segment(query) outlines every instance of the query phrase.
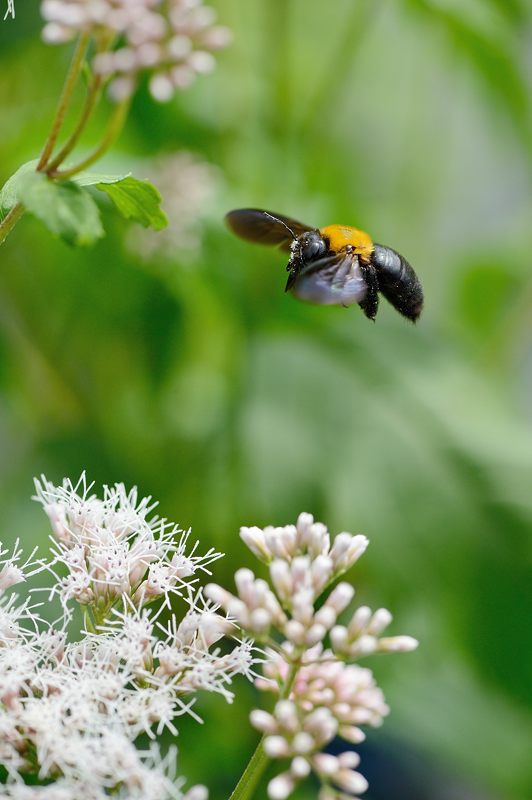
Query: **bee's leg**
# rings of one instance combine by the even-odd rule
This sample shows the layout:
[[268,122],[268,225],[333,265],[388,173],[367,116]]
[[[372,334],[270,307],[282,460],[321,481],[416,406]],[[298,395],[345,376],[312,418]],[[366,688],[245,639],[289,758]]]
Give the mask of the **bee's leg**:
[[362,264],[361,262],[360,266],[367,288],[366,294],[363,300],[358,303],[367,318],[374,320],[376,316],[379,302],[378,291],[378,283],[377,274],[375,268],[372,264]]
[[301,265],[294,255],[291,255],[290,259],[285,270],[289,273],[284,291],[287,292],[292,288],[301,269]]

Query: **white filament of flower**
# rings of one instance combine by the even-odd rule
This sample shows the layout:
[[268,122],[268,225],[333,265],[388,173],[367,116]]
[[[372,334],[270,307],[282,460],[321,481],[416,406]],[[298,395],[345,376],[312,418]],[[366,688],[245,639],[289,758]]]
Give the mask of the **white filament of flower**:
[[[13,549],[0,547],[0,760],[9,775],[2,797],[18,799],[71,800],[75,797],[102,800],[110,795],[130,800],[206,800],[206,789],[197,785],[185,793],[182,779],[175,780],[175,751],[162,757],[154,740],[148,751],[140,751],[133,742],[144,732],[153,740],[166,729],[176,736],[176,718],[185,713],[192,714],[197,690],[213,691],[232,701],[231,682],[237,674],[255,677],[253,665],[257,660],[251,641],[234,639],[231,648],[217,646],[223,636],[238,630],[197,587],[198,577],[221,555],[212,549],[202,554],[187,531],[152,514],[156,504],[119,484],[104,489],[103,499],[98,498],[83,474],[76,486],[67,480],[57,487],[43,478],[36,482],[36,498],[42,505],[52,525],[53,561],[35,561],[35,553],[24,560],[17,541]],[[30,595],[23,600],[10,591],[39,569],[54,577],[47,594],[61,600],[62,615],[53,625],[41,619]],[[77,642],[67,637],[74,603],[84,610],[86,627]],[[168,608],[174,595],[181,595],[188,609],[181,620]],[[20,780],[26,772],[48,785],[25,786]],[[165,608],[167,622],[163,625],[158,619]]]

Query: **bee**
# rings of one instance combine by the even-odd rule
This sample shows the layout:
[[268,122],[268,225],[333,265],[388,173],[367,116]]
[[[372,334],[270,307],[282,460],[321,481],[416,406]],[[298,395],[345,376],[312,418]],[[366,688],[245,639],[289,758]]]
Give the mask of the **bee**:
[[275,245],[291,255],[286,268],[289,274],[285,289],[301,300],[320,305],[341,305],[346,307],[357,303],[368,318],[374,320],[378,311],[379,293],[403,316],[415,323],[423,308],[423,290],[420,282],[409,262],[392,248],[374,243],[368,234],[356,228],[342,225],[330,225],[319,229],[301,223],[289,217],[259,209],[247,208],[230,211],[225,218],[229,228],[244,240],[266,245]]

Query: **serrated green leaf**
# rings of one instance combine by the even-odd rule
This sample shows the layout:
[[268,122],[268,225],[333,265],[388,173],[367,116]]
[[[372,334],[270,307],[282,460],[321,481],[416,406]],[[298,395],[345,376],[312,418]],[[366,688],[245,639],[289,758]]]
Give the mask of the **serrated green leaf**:
[[88,246],[104,235],[98,208],[90,193],[72,181],[52,181],[43,174],[35,172],[28,172],[18,180],[18,198],[28,212],[40,219],[52,232],[58,235],[71,245]]
[[36,158],[22,165],[10,178],[9,178],[0,191],[0,218],[4,217],[16,204],[19,200],[19,181],[27,174],[35,171],[38,161]]
[[161,197],[159,192],[153,184],[146,180],[140,180],[133,177],[127,177],[115,183],[103,183],[96,184],[96,188],[108,194],[120,213],[126,218],[131,218],[146,227],[151,227],[157,230],[163,229],[168,223],[167,217],[160,207]]
[[98,173],[92,173],[84,171],[73,176],[71,180],[81,186],[93,186],[99,184],[112,184],[120,182],[129,177],[131,173],[127,173],[119,175],[114,175]]
[[[29,173],[35,172],[38,163],[38,159],[34,159],[24,164],[9,178],[0,191],[0,219],[4,217],[19,200],[19,194],[18,185],[22,177]],[[80,186],[91,186],[99,184],[112,184],[121,181],[130,176],[130,173],[115,175],[103,173],[95,173],[84,171],[72,177],[72,181]]]

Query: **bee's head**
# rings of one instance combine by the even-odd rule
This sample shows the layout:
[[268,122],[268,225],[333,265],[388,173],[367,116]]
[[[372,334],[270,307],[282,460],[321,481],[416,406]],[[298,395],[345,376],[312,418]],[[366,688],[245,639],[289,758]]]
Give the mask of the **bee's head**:
[[306,232],[300,235],[294,244],[294,251],[299,257],[304,266],[324,256],[327,251],[327,244],[319,232],[316,230]]

